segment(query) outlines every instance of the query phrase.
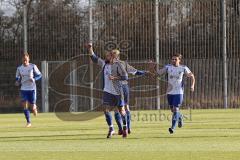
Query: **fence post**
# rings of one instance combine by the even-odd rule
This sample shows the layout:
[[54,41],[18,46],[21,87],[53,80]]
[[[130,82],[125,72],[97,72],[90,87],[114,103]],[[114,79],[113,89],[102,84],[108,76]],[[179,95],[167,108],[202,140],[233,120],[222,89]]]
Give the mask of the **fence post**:
[[42,78],[42,82],[41,80],[42,84],[41,86],[42,88],[42,112],[49,112],[49,108],[48,95],[48,91],[49,93],[48,88],[49,88],[48,85],[48,65],[47,61],[43,61],[41,62]]
[[24,36],[24,53],[27,53],[28,49],[28,45],[27,30],[27,12],[28,0],[24,0],[26,1],[23,1],[23,22]]
[[76,89],[77,81],[77,76],[76,63],[74,60],[71,64],[70,62],[71,67],[70,65],[70,71],[73,71],[70,74],[70,98],[72,102],[71,107],[71,112],[77,112],[78,110],[78,98]]
[[[92,0],[89,0],[89,42],[92,43],[93,41],[93,14],[92,12],[93,4]],[[94,106],[93,102],[94,104],[93,99],[93,68],[92,61],[89,59],[90,79],[90,91],[91,89],[90,96],[91,94],[90,101],[90,109],[93,110],[93,104]]]
[[226,0],[222,0],[221,2],[222,14],[222,42],[223,46],[222,50],[223,56],[223,63],[224,79],[224,108],[227,109],[228,105],[228,88],[227,84],[228,86],[227,65],[227,45],[226,38],[227,40],[226,29]]
[[[157,65],[157,69],[159,69],[159,56],[160,52],[159,47],[159,0],[155,0],[155,33],[156,31],[155,36],[155,40],[156,46],[155,50],[156,54],[155,56]],[[159,81],[157,78],[156,82],[157,80],[157,109],[160,109],[160,97],[159,92],[160,94],[159,90],[160,91],[159,85]]]

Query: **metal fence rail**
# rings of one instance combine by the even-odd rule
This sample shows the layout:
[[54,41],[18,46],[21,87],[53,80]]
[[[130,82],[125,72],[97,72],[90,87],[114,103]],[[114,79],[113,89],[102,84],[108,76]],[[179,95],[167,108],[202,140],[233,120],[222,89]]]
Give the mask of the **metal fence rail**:
[[[224,94],[224,69],[223,65],[224,55],[223,27],[224,25],[222,1],[216,0],[171,0],[167,1],[163,0],[158,1],[150,0],[97,0],[47,1],[31,0],[27,5],[27,47],[33,61],[40,66],[42,61],[46,60],[49,64],[48,72],[51,73],[51,61],[65,61],[73,57],[86,54],[84,47],[85,42],[92,40],[94,44],[94,49],[99,55],[103,57],[105,52],[114,48],[120,49],[123,56],[121,58],[142,69],[146,69],[147,65],[140,66],[134,62],[144,62],[150,59],[157,61],[162,65],[168,63],[168,59],[176,52],[181,53],[184,58],[183,63],[189,66],[196,76],[197,80],[196,92],[191,95],[186,85],[185,107],[202,108],[223,108],[224,104],[223,100]],[[2,0],[0,7],[0,79],[1,83],[0,102],[0,109],[5,110],[11,106],[13,111],[18,105],[19,101],[17,88],[13,87],[16,66],[20,63],[20,55],[24,49],[24,44],[23,5],[22,0],[6,0]],[[239,13],[240,5],[238,0],[225,0],[226,4],[226,42],[228,78],[227,90],[228,108],[238,108],[240,105],[239,81],[240,35],[240,17]],[[134,107],[137,109],[156,109],[158,106],[156,98],[149,98],[146,102],[143,98],[138,100]],[[49,91],[50,109],[51,111],[52,104],[56,103],[57,96]],[[139,79],[135,80],[130,83],[132,87],[142,83],[147,83],[149,79],[145,78],[145,80]],[[78,99],[78,106],[88,106],[92,104],[89,100]],[[166,101],[164,96],[160,96],[160,107],[166,108]],[[160,83],[160,95],[164,90],[164,85]],[[94,68],[93,73],[89,73],[89,81],[96,70]],[[75,83],[79,83],[81,77],[78,76]],[[41,93],[41,86],[39,83],[38,92]],[[41,106],[41,96],[39,96],[39,106]],[[99,103],[94,101],[95,104]]]

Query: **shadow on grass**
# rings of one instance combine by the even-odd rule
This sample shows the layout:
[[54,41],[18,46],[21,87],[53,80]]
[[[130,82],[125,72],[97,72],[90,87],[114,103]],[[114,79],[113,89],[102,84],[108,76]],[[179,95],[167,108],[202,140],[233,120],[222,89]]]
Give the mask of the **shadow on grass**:
[[[65,141],[70,140],[68,141],[75,140],[102,140],[107,139],[106,136],[106,134],[75,134],[73,135],[55,135],[37,136],[23,136],[5,137],[0,137],[0,142],[8,142],[29,141],[59,141],[63,140]],[[139,139],[141,138],[132,137],[127,138],[130,139]],[[60,138],[61,137],[76,137],[74,138]],[[54,139],[41,139],[44,138],[52,138],[55,137]],[[118,135],[116,135],[111,139],[115,139]],[[91,136],[102,136],[100,137],[92,137]],[[28,139],[29,137],[31,139]],[[90,136],[88,137],[85,136]],[[59,138],[57,138],[58,136]],[[27,139],[25,139],[26,137]],[[77,137],[79,138],[76,138]]]
[[[149,137],[147,138],[158,139],[166,139],[167,138],[180,139],[183,138],[181,139],[188,138],[186,139],[199,138],[233,138],[233,136],[229,136],[225,135],[227,136],[182,136],[168,135],[170,136],[165,136],[153,137]],[[238,136],[234,136],[235,137],[240,137],[240,135]]]

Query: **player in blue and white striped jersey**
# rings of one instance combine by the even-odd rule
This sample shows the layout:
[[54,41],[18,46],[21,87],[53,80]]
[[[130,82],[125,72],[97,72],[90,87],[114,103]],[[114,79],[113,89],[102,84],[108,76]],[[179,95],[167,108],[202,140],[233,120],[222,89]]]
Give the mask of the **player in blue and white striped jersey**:
[[30,105],[33,111],[33,113],[36,117],[37,113],[37,111],[36,100],[37,100],[36,95],[36,81],[40,79],[41,79],[42,76],[41,73],[35,64],[29,63],[30,59],[28,54],[26,52],[22,57],[22,66],[21,64],[18,68],[17,66],[16,76],[16,80],[15,85],[18,86],[20,85],[21,87],[20,92],[21,90],[21,103],[24,109],[24,113],[27,123],[26,127],[31,127],[30,115],[29,106]]

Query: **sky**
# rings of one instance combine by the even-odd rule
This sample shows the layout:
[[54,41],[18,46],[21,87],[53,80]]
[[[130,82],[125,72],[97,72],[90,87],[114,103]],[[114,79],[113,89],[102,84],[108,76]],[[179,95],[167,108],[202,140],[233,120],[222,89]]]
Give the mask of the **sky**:
[[9,5],[10,4],[6,1],[0,1],[0,11],[1,9],[4,13],[4,16],[12,16],[16,10],[15,9],[13,6]]
[[[8,0],[0,0],[0,11],[1,9],[4,13],[4,16],[11,16],[15,13],[16,9],[12,6],[10,5]],[[81,6],[85,5],[84,6],[88,5],[88,0],[80,0]]]

